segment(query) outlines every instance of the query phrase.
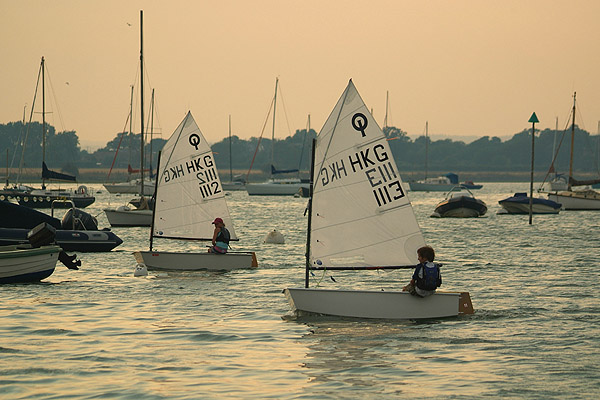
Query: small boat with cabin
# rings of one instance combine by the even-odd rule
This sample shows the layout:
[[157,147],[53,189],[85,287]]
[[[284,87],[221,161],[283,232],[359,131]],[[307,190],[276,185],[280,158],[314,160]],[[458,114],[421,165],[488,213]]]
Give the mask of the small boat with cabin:
[[[503,209],[499,214],[529,214],[530,198],[525,192],[519,192],[514,194],[514,196],[509,197],[498,202]],[[562,206],[561,204],[551,200],[537,197],[532,197],[532,214],[558,214],[560,211]]]

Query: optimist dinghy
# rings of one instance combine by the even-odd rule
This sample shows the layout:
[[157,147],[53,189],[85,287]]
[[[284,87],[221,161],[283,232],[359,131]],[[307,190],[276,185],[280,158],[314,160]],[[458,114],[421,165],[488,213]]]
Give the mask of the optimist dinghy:
[[360,270],[414,268],[417,263],[416,252],[425,242],[386,139],[351,80],[313,144],[313,160],[311,178],[311,196],[309,200],[306,271],[305,288],[285,288],[284,293],[293,309],[297,311],[347,317],[393,319],[423,319],[447,317],[473,313],[469,292],[439,292],[422,299],[401,291],[359,290],[334,290],[309,288],[310,270]]
[[222,254],[203,252],[169,252],[153,250],[153,238],[176,240],[185,240],[212,241],[214,226],[210,223],[217,217],[222,218],[231,236],[230,240],[234,241],[238,240],[228,208],[212,151],[190,112],[186,116],[169,139],[159,154],[158,171],[155,192],[155,202],[150,239],[150,250],[134,252],[136,262],[145,264],[148,270],[226,270],[257,267],[255,252],[229,252]]

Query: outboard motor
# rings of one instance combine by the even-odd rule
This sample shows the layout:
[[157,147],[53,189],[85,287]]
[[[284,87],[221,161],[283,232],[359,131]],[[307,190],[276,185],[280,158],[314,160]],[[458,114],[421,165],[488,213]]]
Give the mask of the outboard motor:
[[63,230],[98,230],[98,223],[96,218],[90,214],[79,209],[75,208],[72,208],[67,211],[63,217],[61,225]]

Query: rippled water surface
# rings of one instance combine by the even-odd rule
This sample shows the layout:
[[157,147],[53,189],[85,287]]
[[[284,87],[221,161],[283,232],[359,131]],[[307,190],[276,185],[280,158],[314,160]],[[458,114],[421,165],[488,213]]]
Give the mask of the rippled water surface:
[[[562,212],[558,215],[534,215],[533,226],[528,225],[528,216],[497,215],[499,200],[529,187],[526,183],[489,183],[474,194],[489,205],[488,215],[477,219],[438,219],[429,217],[443,193],[409,193],[426,241],[435,248],[439,262],[443,262],[444,290],[469,290],[476,312],[471,316],[433,321],[352,320],[327,317],[293,317],[281,291],[286,287],[304,284],[305,198],[250,197],[244,192],[234,192],[227,198],[240,240],[235,250],[256,250],[260,268],[227,272],[150,273],[149,277],[133,277],[136,262],[130,252],[147,248],[149,228],[113,228],[125,242],[111,253],[80,253],[82,269],[72,272],[59,264],[53,276],[38,284],[0,286],[0,399],[114,398],[118,399],[281,398],[533,398],[600,398],[600,302],[597,287],[600,282],[600,212]],[[410,279],[410,270],[383,272],[339,272],[312,277],[323,287],[350,287],[398,289]],[[110,197],[104,191],[87,210],[98,217],[101,227],[109,225],[101,210],[110,202],[114,207],[129,198]],[[262,244],[265,235],[274,228],[284,233],[285,245]],[[184,244],[180,247],[195,250],[203,246]],[[158,249],[174,245],[157,241]]]

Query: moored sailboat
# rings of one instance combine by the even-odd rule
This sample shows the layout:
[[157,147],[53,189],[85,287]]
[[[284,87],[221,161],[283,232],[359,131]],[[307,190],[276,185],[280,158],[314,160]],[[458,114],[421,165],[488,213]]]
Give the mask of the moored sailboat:
[[600,183],[600,179],[582,181],[574,179],[573,174],[574,148],[575,127],[576,105],[576,93],[574,93],[573,98],[571,133],[571,143],[568,183],[567,190],[551,192],[547,193],[548,199],[561,204],[563,209],[568,210],[600,210],[600,193],[591,189],[573,190],[573,187],[582,186],[586,186]]
[[124,227],[150,226],[152,218],[152,211],[147,200],[144,195],[146,192],[145,188],[144,169],[144,78],[143,37],[143,11],[140,11],[140,118],[141,124],[140,137],[141,141],[140,158],[140,175],[138,192],[140,193],[139,205],[134,208],[132,208],[127,205],[121,206],[114,208],[109,208],[103,209],[111,226]]
[[402,181],[385,136],[368,110],[351,80],[313,144],[313,158],[311,178],[311,196],[309,202],[305,282],[305,288],[285,288],[284,293],[295,311],[350,317],[396,319],[413,319],[450,317],[474,312],[468,292],[438,292],[425,298],[419,298],[403,291],[359,290],[336,290],[309,288],[310,270],[364,270],[414,268],[417,262],[416,250],[426,244],[407,195],[402,186]]
[[45,77],[46,68],[45,65],[45,58],[42,56],[38,78],[38,82],[31,111],[30,120],[24,137],[21,161],[19,168],[19,179],[25,152],[25,146],[35,106],[35,101],[37,97],[37,91],[39,83],[41,80],[42,102],[42,169],[41,173],[42,181],[42,186],[40,189],[18,184],[12,189],[8,188],[3,191],[4,195],[10,198],[14,198],[21,205],[32,208],[66,207],[64,200],[70,200],[79,208],[84,208],[94,203],[95,197],[90,195],[86,186],[81,185],[75,190],[59,189],[46,187],[46,181],[53,180],[71,182],[76,182],[75,176],[54,171],[49,169],[46,164],[46,135],[47,131],[46,120]]
[[186,116],[169,139],[159,154],[157,181],[155,192],[156,196],[150,236],[150,249],[146,251],[136,251],[134,255],[138,263],[143,264],[150,270],[226,270],[257,267],[255,252],[228,252],[224,255],[206,252],[170,252],[153,250],[153,239],[200,241],[211,241],[213,236],[213,227],[211,223],[216,217],[222,218],[230,234],[230,240],[234,241],[238,240],[228,208],[212,151],[189,111]]
[[[249,195],[285,195],[292,196],[297,194],[304,189],[308,189],[308,182],[303,182],[299,176],[299,169],[277,170],[274,164],[274,158],[276,111],[278,87],[278,79],[276,79],[275,90],[273,101],[272,135],[271,140],[271,172],[270,177],[267,181],[258,183],[246,182],[246,189]],[[288,175],[296,173],[295,177]],[[278,178],[277,175],[287,177]]]

